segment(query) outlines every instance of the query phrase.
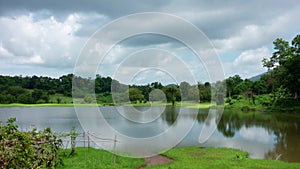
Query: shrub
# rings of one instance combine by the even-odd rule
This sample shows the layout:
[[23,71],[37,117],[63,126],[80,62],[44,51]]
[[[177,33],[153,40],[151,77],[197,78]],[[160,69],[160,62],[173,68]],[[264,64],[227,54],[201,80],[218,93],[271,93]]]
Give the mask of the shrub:
[[244,106],[240,109],[244,112],[246,112],[251,110],[249,106]]
[[60,139],[58,139],[56,134],[53,133],[50,128],[47,128],[43,131],[38,131],[34,129],[31,131],[26,132],[18,130],[18,126],[13,123],[17,120],[14,118],[10,118],[8,121],[6,126],[0,126],[0,162],[3,168],[53,168],[57,166],[62,165],[62,160],[60,156],[60,147],[62,143]]

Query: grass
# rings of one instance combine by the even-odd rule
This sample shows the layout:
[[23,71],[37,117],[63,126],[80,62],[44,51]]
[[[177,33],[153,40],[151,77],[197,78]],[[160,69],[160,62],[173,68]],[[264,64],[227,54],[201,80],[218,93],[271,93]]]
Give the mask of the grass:
[[94,104],[96,103],[88,104],[81,104],[65,103],[59,104],[55,103],[51,103],[35,104],[28,104],[16,103],[13,103],[9,104],[0,104],[0,107],[65,107],[82,106],[102,106],[102,104]]
[[57,103],[57,99],[60,99],[60,103],[63,104],[61,103],[65,104],[69,104],[73,103],[73,99],[72,97],[68,97],[61,94],[53,94],[55,95],[50,95],[49,102],[52,103]]
[[[64,100],[66,101],[63,101],[59,104],[55,102],[50,103],[34,104],[26,104],[18,103],[4,104],[0,104],[0,107],[64,107],[83,106],[102,106],[109,105],[111,104],[103,103],[97,103],[99,104],[93,103],[87,103],[77,104],[73,104],[70,100],[68,101]],[[210,107],[211,105],[211,103],[200,103],[189,101],[185,101],[181,102],[176,102],[175,106],[180,106],[188,108],[196,108],[205,109]],[[167,106],[172,104],[170,103],[161,102],[157,102],[149,103],[151,102],[148,102],[144,103],[137,103],[133,104],[129,103],[123,103],[119,105],[126,106]]]
[[[61,169],[110,169],[114,168],[114,155],[111,153],[107,151],[103,150],[99,150],[92,148],[87,149],[78,147],[80,148],[76,148],[76,154],[73,156],[69,156],[63,155],[63,158],[64,166],[60,167],[57,168]],[[116,164],[115,168],[120,169],[135,169],[145,164],[145,163],[144,159],[126,158],[127,157],[116,156]],[[71,150],[62,150],[62,154],[69,154]]]
[[[148,166],[147,169],[154,169],[158,168],[161,169],[195,169],[193,168],[202,169],[217,169],[221,168],[224,169],[228,168],[239,169],[244,168],[254,169],[258,168],[263,169],[293,169],[300,168],[300,163],[290,163],[279,161],[271,160],[267,160],[253,159],[247,158],[248,153],[239,150],[226,148],[203,148],[192,146],[194,147],[174,148],[164,153],[162,153],[175,161],[167,164]],[[66,169],[70,168],[74,169],[89,168],[114,168],[113,158],[113,154],[109,152],[102,150],[92,149],[76,148],[77,155],[69,157],[65,156],[63,157],[64,165],[61,169]],[[145,159],[128,158],[117,156],[116,161],[116,168],[129,169],[135,169],[145,164]],[[86,150],[86,156],[84,155]]]
[[181,106],[183,107],[190,108],[205,109],[207,109],[211,107],[212,105],[213,104],[209,102],[205,103],[200,103],[200,104],[196,102],[188,101],[183,101]]
[[175,160],[174,162],[164,165],[149,167],[150,168],[162,168],[160,169],[167,168],[199,168],[197,169],[206,168],[212,169],[214,168],[218,169],[219,168],[225,169],[226,168],[230,169],[234,168],[238,169],[239,168],[249,168],[279,169],[300,168],[300,163],[289,163],[280,161],[270,160],[265,160],[253,159],[247,158],[248,154],[247,152],[240,151],[240,150],[224,148],[210,148],[188,147],[181,148],[171,149],[163,154]]

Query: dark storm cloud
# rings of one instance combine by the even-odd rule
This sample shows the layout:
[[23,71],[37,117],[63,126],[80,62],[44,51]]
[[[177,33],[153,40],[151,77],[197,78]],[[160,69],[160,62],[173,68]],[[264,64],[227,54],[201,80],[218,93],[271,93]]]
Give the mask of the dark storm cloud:
[[91,0],[87,1],[83,0],[51,0],[47,1],[41,0],[8,0],[6,1],[0,1],[0,8],[1,14],[10,13],[10,11],[19,10],[37,11],[45,9],[48,10],[61,13],[72,12],[95,12],[106,15],[111,18],[119,17],[125,15],[132,13],[150,11],[154,10],[158,10],[170,1],[164,0],[165,1],[157,0],[147,1],[121,0],[114,1],[110,0]]
[[[200,2],[195,0],[187,5],[184,4],[184,2],[174,2],[166,7],[165,11],[171,12],[185,18],[193,23],[207,34],[209,38],[216,39],[228,38],[238,33],[246,25],[254,24],[257,25],[267,25],[271,23],[276,18],[294,11],[298,11],[300,7],[300,3],[297,1],[284,1],[262,0],[240,1],[236,0],[228,1],[220,1],[215,0],[211,1],[202,1]],[[299,15],[292,16],[299,19]]]
[[[206,34],[223,58],[230,56],[233,63],[224,63],[226,71],[235,74],[240,71],[242,77],[260,73],[265,70],[257,69],[262,64],[258,62],[246,68],[249,74],[241,72],[253,57],[257,61],[272,54],[272,41],[278,37],[289,40],[299,33],[300,27],[300,3],[296,0],[281,1],[277,0],[253,0],[249,1],[233,0],[212,0],[206,1],[192,0],[188,1],[176,0],[159,0],[145,1],[121,0],[117,1],[109,0],[91,0],[87,1],[81,0],[0,0],[0,61],[0,72],[2,67],[9,66],[16,69],[21,65],[30,65],[33,71],[36,65],[43,67],[52,67],[61,70],[62,67],[72,67],[80,50],[87,39],[106,24],[110,23],[116,19],[130,14],[146,12],[163,12],[178,16],[190,22]],[[118,50],[108,63],[114,63],[114,58],[120,58],[130,50],[156,47],[171,51],[175,51],[184,45],[174,39],[158,35],[144,35],[131,37],[120,42]],[[183,33],[192,41],[196,40],[192,33],[186,31],[183,25],[169,26],[166,22],[158,23],[142,18],[128,22],[112,30],[110,34],[100,39],[105,40],[113,40],[122,30],[133,29],[138,26],[146,28],[152,27],[160,31],[170,30],[179,34]],[[228,54],[236,53],[235,57]],[[62,59],[68,66],[62,63]],[[20,72],[25,71],[20,68]]]
[[[51,15],[55,15],[57,19],[63,20],[71,13],[77,12],[90,13],[97,13],[108,18],[107,23],[108,21],[122,16],[139,12],[165,12],[174,14],[189,20],[205,33],[210,39],[219,39],[228,38],[236,34],[247,25],[253,24],[258,25],[268,25],[273,19],[299,8],[300,4],[298,1],[283,1],[263,0],[241,1],[235,0],[229,1],[215,0],[205,1],[193,0],[188,2],[179,0],[171,1],[163,1],[159,0],[147,1],[135,1],[131,0],[125,1],[121,0],[117,1],[105,0],[91,0],[87,1],[81,0],[66,0],[62,1],[58,0],[45,1],[41,0],[11,0],[3,1],[0,2],[0,14],[16,15],[24,11],[38,12],[42,10],[44,14],[39,17]],[[85,29],[79,30],[77,34],[81,36],[89,35],[103,24],[96,21],[90,20],[85,23]],[[294,16],[296,20],[298,16]]]

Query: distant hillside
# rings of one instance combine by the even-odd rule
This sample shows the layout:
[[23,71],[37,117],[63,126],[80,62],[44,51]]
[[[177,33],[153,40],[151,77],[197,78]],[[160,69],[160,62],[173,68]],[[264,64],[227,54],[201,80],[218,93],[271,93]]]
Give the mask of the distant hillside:
[[250,78],[249,79],[249,80],[254,82],[260,80],[261,76],[265,75],[267,72],[263,73],[252,77]]
[[178,85],[174,84],[169,84],[165,86],[168,87],[175,86],[176,87]]

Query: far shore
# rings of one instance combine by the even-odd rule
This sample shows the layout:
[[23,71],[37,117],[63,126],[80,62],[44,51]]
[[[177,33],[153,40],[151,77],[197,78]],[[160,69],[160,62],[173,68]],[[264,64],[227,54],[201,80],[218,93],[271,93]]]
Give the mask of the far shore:
[[[79,104],[75,103],[59,103],[61,104],[55,103],[51,103],[33,104],[26,104],[18,103],[4,104],[0,104],[0,107],[65,107],[84,106],[88,106],[86,107],[93,106],[169,106],[173,105],[171,103],[159,102],[154,102],[152,103],[149,102],[145,103],[138,103],[134,104],[128,103],[124,103],[116,105],[112,103],[98,103],[100,104],[94,103],[85,103]],[[180,106],[188,108],[195,108],[206,109],[211,107],[213,105],[210,103],[200,103],[188,101],[183,101],[185,102],[178,102],[174,105],[176,106]]]
[[[0,104],[0,108],[11,107],[72,107],[76,106],[81,107],[91,107],[96,106],[100,107],[105,106],[133,106],[137,107],[142,106],[172,106],[172,104],[168,102],[157,102],[135,103],[130,103],[125,103],[118,104],[110,103],[58,103],[52,103],[30,104],[15,103],[7,104]],[[272,107],[257,105],[250,104],[238,103],[234,105],[229,105],[227,102],[224,106],[225,110],[226,109],[236,110],[246,112],[263,112],[261,113],[270,112],[279,112],[296,113],[300,112],[300,106],[284,107]],[[175,105],[177,107],[191,108],[202,109],[208,109],[216,106],[215,104],[208,102],[204,103],[200,103],[193,101],[183,101],[181,102],[176,102]]]

